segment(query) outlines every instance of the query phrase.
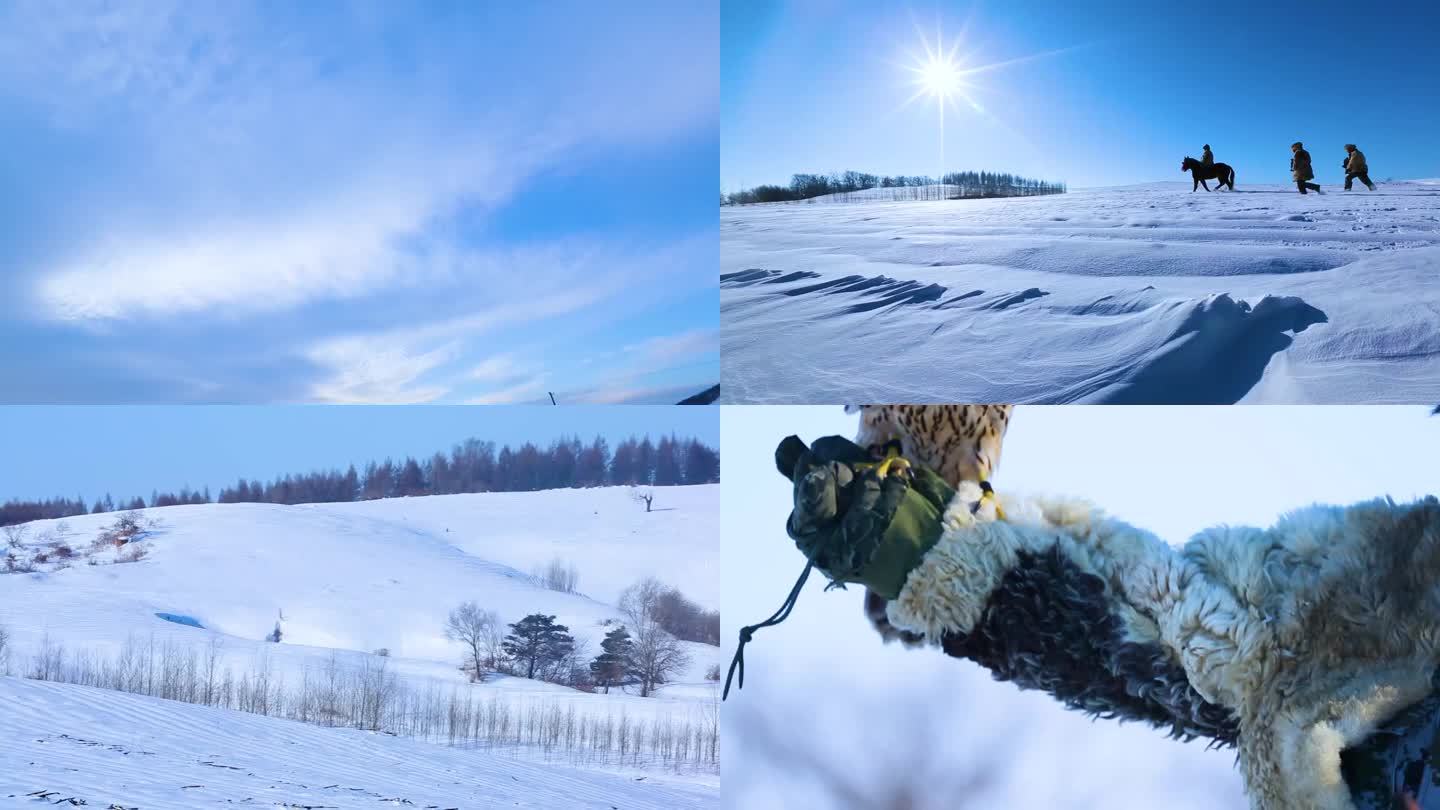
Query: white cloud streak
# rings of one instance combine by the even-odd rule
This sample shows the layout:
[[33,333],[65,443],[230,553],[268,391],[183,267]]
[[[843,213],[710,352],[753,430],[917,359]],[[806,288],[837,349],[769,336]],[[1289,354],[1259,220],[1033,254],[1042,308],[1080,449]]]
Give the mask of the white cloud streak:
[[[453,41],[424,49],[414,73],[398,73],[353,59],[325,38],[259,19],[249,7],[208,7],[189,4],[62,8],[21,3],[0,11],[0,78],[0,89],[32,94],[63,126],[90,133],[114,130],[113,142],[131,146],[119,175],[128,181],[66,249],[27,271],[34,308],[45,319],[74,323],[152,319],[201,314],[231,317],[285,310],[316,301],[353,299],[405,285],[485,282],[471,274],[484,263],[443,232],[450,216],[501,206],[528,178],[579,146],[660,139],[710,120],[718,108],[718,91],[704,57],[713,44],[688,37],[650,35],[657,48],[624,49],[587,38],[570,57],[591,66],[564,86],[553,64],[532,93],[512,93],[508,83],[457,91],[453,76],[467,53]],[[355,22],[353,13],[335,26],[364,42],[379,22]],[[85,188],[75,205],[97,205]],[[124,207],[112,204],[119,193],[129,197]],[[656,73],[655,59],[674,65]],[[536,108],[535,92],[548,100]]]

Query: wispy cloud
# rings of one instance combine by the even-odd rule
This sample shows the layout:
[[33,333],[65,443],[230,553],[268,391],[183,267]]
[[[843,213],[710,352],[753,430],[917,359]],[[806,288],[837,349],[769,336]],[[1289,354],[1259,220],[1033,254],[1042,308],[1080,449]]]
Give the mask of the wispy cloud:
[[[399,175],[368,178],[289,210],[255,213],[237,222],[225,220],[189,224],[176,230],[157,225],[155,234],[116,235],[79,256],[40,272],[34,291],[42,311],[57,320],[108,319],[167,316],[222,309],[229,315],[294,307],[315,299],[354,299],[388,286],[429,283],[456,272],[448,252],[423,250],[424,226],[451,212],[462,199],[469,205],[498,203],[497,188],[509,188],[527,161],[512,153],[510,166],[500,170],[478,145],[450,160],[432,158],[410,165]],[[445,178],[422,186],[415,177]],[[473,186],[491,190],[483,196],[470,190]],[[405,240],[423,243],[420,250]]]
[[523,378],[509,386],[467,399],[466,404],[488,405],[520,403],[533,400],[546,391],[545,386],[548,375],[544,374],[537,374]]
[[719,341],[718,329],[695,329],[676,334],[656,337],[625,347],[624,351],[638,358],[643,363],[663,366],[679,360],[718,351]]
[[[504,292],[489,296],[490,303],[463,314],[412,325],[322,338],[307,350],[306,357],[326,372],[313,388],[315,399],[331,402],[425,401],[440,398],[479,384],[482,390],[465,396],[468,402],[522,401],[542,392],[548,363],[543,350],[529,357],[513,350],[489,355],[479,363],[455,361],[471,356],[495,335],[546,321],[581,319],[592,323],[621,317],[636,306],[645,307],[658,278],[672,277],[683,287],[681,279],[710,268],[692,268],[699,237],[648,249],[575,241],[467,258],[470,277],[493,277],[504,282]],[[624,369],[604,372],[630,378],[677,358],[705,350],[718,351],[718,334],[713,328],[642,341],[619,353],[626,360]],[[567,359],[556,355],[548,360],[555,365]],[[545,346],[541,337],[531,339]]]
[[[560,172],[598,207],[612,194],[654,193],[654,207],[665,206],[664,190],[586,187],[585,168],[616,148],[663,155],[676,138],[708,138],[718,117],[718,11],[678,4],[620,13],[580,3],[487,7],[329,2],[300,6],[212,6],[181,2],[45,4],[0,2],[0,101],[7,109],[7,142],[29,156],[13,177],[14,200],[0,229],[0,319],[87,338],[143,360],[156,344],[134,336],[161,334],[185,337],[148,369],[176,369],[196,396],[264,395],[262,382],[203,379],[208,369],[285,369],[282,397],[302,388],[321,401],[403,401],[524,396],[555,364],[547,335],[587,333],[601,323],[647,311],[714,281],[714,261],[690,242],[707,238],[713,255],[713,217],[678,228],[635,221],[625,246],[528,211],[497,232],[491,225],[548,173]],[[623,355],[617,342],[584,345],[585,352]]]
[[[308,350],[307,357],[326,371],[326,376],[315,384],[312,393],[316,400],[327,402],[405,402],[430,401],[449,394],[456,384],[475,374],[457,370],[437,377],[434,382],[417,386],[417,381],[449,365],[461,357],[464,342],[506,325],[573,312],[595,301],[596,292],[580,290],[420,326],[392,329],[370,334],[351,335],[322,339]],[[487,370],[494,375],[498,366]]]
[[501,354],[489,357],[471,369],[468,374],[470,378],[481,382],[492,383],[514,379],[521,370],[514,354]]
[[418,380],[427,373],[456,359],[460,349],[458,342],[450,342],[426,351],[417,351],[407,346],[387,346],[378,341],[362,338],[340,338],[317,345],[310,352],[310,359],[329,370],[330,376],[315,385],[311,395],[320,402],[367,403],[414,403],[434,401],[444,395],[449,390],[442,386],[418,384]]

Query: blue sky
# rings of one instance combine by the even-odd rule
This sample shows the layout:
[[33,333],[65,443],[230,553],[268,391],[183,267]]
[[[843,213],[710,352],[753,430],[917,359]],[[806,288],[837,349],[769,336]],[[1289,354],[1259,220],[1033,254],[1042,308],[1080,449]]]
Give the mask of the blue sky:
[[945,168],[1002,170],[1066,181],[1075,186],[1189,179],[1179,172],[1180,159],[1211,143],[1217,159],[1235,166],[1238,183],[1287,183],[1291,142],[1306,142],[1322,184],[1342,181],[1343,144],[1354,141],[1367,154],[1374,179],[1440,177],[1434,133],[1440,124],[1440,90],[1430,53],[1440,31],[1440,3],[1405,2],[1368,5],[1349,2],[1090,2],[888,3],[871,0],[803,0],[793,3],[725,2],[722,8],[721,91],[721,186],[725,191],[767,183],[786,183],[792,173],[852,169],[880,174],[935,175],[940,171],[939,113],[933,98],[903,104],[915,92],[914,75],[905,70],[923,51],[920,31],[934,44],[941,30],[947,52],[953,43],[960,68],[995,67],[969,75],[968,101],[957,98],[945,116]]
[[718,9],[703,3],[543,4],[446,2],[66,3],[0,2],[0,184],[0,399],[9,402],[527,402],[554,391],[568,402],[672,401],[718,381],[714,175],[718,151]]
[[667,406],[510,406],[506,407],[426,406],[180,406],[0,406],[0,489],[0,501],[12,498],[84,497],[89,502],[109,491],[116,499],[163,490],[211,487],[213,494],[239,477],[269,480],[281,474],[333,468],[408,455],[422,459],[471,437],[516,446],[528,441],[545,444],[562,435],[605,436],[612,447],[630,435],[689,435],[719,447],[719,408]]

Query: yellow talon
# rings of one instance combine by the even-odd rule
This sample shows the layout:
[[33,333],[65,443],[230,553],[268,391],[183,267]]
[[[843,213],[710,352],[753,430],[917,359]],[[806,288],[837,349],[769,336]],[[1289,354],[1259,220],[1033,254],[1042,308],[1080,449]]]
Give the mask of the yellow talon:
[[982,493],[981,502],[989,501],[993,502],[997,520],[1005,520],[1006,518],[1004,510],[993,489],[988,482],[982,482]]
[[898,455],[891,455],[878,464],[876,471],[879,477],[884,478],[891,474],[892,465],[898,471],[905,472],[910,470],[910,463],[904,458]]

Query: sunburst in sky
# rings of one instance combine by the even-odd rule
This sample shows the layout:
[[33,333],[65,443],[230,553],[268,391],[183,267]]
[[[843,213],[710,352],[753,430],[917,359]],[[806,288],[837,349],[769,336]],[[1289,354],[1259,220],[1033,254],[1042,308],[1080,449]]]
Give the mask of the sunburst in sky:
[[898,66],[911,75],[911,83],[916,90],[901,104],[902,108],[922,98],[934,99],[938,115],[939,131],[939,160],[943,177],[945,164],[945,115],[947,107],[952,107],[956,113],[961,112],[957,102],[961,102],[973,112],[1005,127],[1005,122],[995,119],[975,97],[982,88],[974,77],[1010,66],[1057,55],[1081,46],[1073,46],[985,64],[971,65],[966,57],[974,58],[976,52],[962,53],[963,34],[954,38],[947,49],[942,29],[937,24],[933,44],[921,26],[915,25],[920,49],[907,52],[907,61]]

